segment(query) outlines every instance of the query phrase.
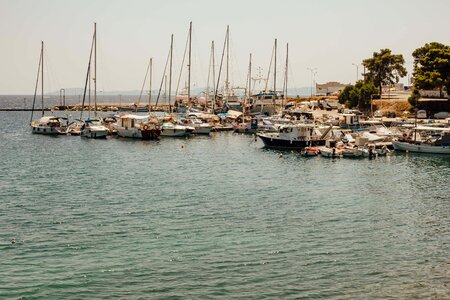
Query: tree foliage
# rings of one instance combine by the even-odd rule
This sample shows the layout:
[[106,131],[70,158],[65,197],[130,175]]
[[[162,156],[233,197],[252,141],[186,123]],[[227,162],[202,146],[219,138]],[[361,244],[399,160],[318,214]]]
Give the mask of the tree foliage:
[[439,88],[441,96],[442,98],[442,91],[445,86],[447,91],[450,91],[450,46],[435,42],[425,44],[423,47],[417,49],[413,52],[414,62],[414,87],[417,89],[432,89]]
[[363,66],[365,66],[367,70],[365,77],[367,81],[371,81],[379,89],[379,93],[381,94],[383,85],[389,85],[394,84],[398,82],[400,78],[406,76],[407,72],[404,66],[404,60],[403,55],[399,54],[392,54],[391,49],[381,49],[380,52],[374,52],[373,57],[363,60]]
[[370,102],[373,94],[377,94],[377,89],[372,82],[367,82],[360,80],[354,85],[347,85],[342,92],[338,95],[339,103],[344,104],[350,108],[358,107],[359,109],[364,110],[370,107]]
[[412,92],[409,98],[408,97],[408,101],[413,108],[416,107],[417,104],[419,99],[420,99],[420,95],[419,91],[415,88],[413,88]]

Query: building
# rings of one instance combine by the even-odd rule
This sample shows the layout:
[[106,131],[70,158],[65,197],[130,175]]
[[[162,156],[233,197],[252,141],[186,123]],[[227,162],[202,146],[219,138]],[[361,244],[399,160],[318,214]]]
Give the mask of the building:
[[325,95],[327,96],[332,95],[336,95],[341,91],[348,85],[337,82],[327,82],[329,83],[321,84],[316,83],[316,95]]

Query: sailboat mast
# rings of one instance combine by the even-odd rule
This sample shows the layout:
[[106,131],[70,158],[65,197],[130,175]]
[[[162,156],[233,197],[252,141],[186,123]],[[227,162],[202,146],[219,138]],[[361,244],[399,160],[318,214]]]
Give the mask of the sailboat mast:
[[209,90],[210,78],[211,72],[212,54],[213,49],[211,46],[211,49],[209,63],[208,73],[206,86],[205,97],[205,108],[209,107],[208,106],[209,100]]
[[44,116],[44,70],[44,43],[45,42],[41,41],[41,102],[42,116]]
[[37,92],[39,84],[39,80],[41,67],[42,55],[43,54],[42,47],[43,47],[41,43],[40,59],[39,57],[39,59],[37,75],[36,79],[35,88],[33,99],[32,110],[30,120],[30,124],[32,123],[35,106]]
[[148,106],[148,110],[150,113],[151,103],[151,95],[152,97],[151,93],[152,81],[152,58],[150,58],[149,67],[149,91]]
[[192,22],[190,22],[189,35],[189,43],[188,62],[188,84],[187,88],[188,100],[189,104],[190,102],[191,97],[190,99],[191,77],[191,49],[192,31]]
[[277,64],[277,39],[275,39],[274,50],[274,93],[273,100],[274,98],[274,103],[275,105],[276,93],[276,82]]
[[227,53],[226,62],[227,60],[226,67],[226,75],[225,90],[225,94],[227,102],[228,102],[229,90],[229,25],[227,25],[226,41],[227,45]]
[[97,91],[96,87],[97,77],[97,51],[96,32],[96,23],[94,23],[94,79],[93,77],[94,85],[94,117],[97,117]]
[[286,47],[286,58],[285,73],[285,77],[283,98],[282,109],[286,103],[288,90],[288,64],[289,46],[287,42]]
[[171,89],[172,73],[173,55],[173,33],[171,36],[170,57],[169,68],[169,104],[169,110],[170,114],[172,112],[171,101]]
[[277,65],[277,39],[275,39],[274,50],[274,91],[276,94],[276,81]]
[[248,77],[247,95],[246,96],[244,100],[243,107],[243,111],[242,122],[244,125],[245,119],[245,115],[247,102],[250,98],[251,90],[251,69],[252,59],[252,55],[250,52],[249,58]]
[[[215,50],[214,41],[212,41],[212,75],[213,89],[214,91],[215,75]],[[213,109],[212,113],[214,113],[216,97],[215,93],[214,92],[213,102],[212,111]]]

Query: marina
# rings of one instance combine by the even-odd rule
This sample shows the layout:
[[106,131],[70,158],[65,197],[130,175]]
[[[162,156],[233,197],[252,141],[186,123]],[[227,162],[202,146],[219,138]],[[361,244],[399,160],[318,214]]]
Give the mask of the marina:
[[317,1],[134,1],[106,0],[87,1],[20,0],[4,2],[0,11],[0,208],[0,299],[317,299],[450,299],[450,40],[448,35],[450,2],[442,1]]

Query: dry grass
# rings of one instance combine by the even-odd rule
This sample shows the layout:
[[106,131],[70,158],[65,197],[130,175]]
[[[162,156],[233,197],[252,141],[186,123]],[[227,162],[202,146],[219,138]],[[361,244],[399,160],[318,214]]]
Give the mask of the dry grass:
[[411,106],[407,100],[408,99],[399,99],[397,100],[374,100],[373,103],[374,107],[374,111],[376,110],[380,110],[384,112],[394,112],[398,115],[404,112],[405,111],[410,111],[412,107]]

